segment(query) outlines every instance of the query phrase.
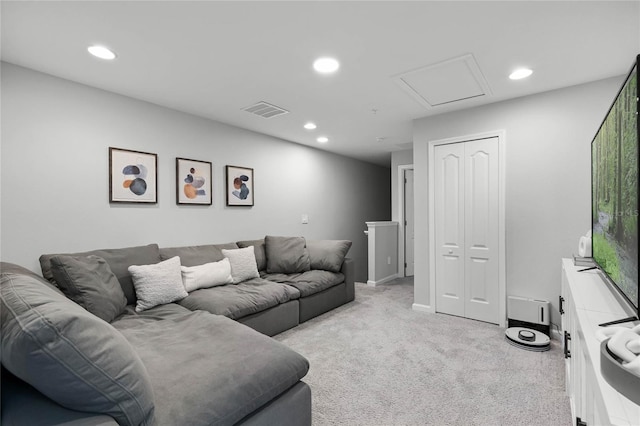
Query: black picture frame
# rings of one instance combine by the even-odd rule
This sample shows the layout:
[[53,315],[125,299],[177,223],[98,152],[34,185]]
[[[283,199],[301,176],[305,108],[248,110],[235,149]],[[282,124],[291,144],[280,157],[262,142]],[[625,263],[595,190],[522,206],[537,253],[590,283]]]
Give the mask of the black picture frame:
[[212,162],[176,157],[176,203],[179,205],[212,205],[213,196],[212,187],[213,189],[212,178]]
[[254,169],[252,168],[227,165],[226,168],[226,206],[253,206],[255,195],[254,190],[255,186],[254,177]]
[[113,147],[109,147],[109,203],[133,203],[156,204],[158,200],[157,184],[158,180],[157,154]]

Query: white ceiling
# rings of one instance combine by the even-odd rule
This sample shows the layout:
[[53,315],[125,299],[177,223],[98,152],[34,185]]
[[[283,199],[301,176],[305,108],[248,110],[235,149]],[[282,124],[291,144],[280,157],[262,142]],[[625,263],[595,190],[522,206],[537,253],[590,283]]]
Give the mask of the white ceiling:
[[[226,1],[51,2],[1,1],[1,60],[78,82],[305,145],[388,166],[391,152],[412,146],[412,119],[625,74],[640,49],[640,1],[445,1],[345,1],[337,2],[283,1]],[[393,79],[398,75],[471,53],[491,91],[488,95],[432,107],[420,103]],[[241,110],[258,101],[267,101],[291,112],[267,120]],[[319,75],[312,70],[313,59],[327,55],[336,57],[342,66],[334,76]],[[97,43],[113,48],[119,58],[109,63],[87,55],[86,46]],[[513,82],[506,77],[518,65],[534,69],[532,78]],[[301,127],[310,119],[319,126],[312,132]],[[314,141],[321,134],[331,139],[323,146]]]

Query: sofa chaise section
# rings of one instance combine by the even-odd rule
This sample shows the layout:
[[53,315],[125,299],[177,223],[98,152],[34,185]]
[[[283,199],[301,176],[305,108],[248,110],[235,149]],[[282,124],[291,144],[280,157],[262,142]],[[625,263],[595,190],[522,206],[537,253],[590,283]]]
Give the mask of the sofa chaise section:
[[[306,375],[309,366],[306,359],[278,342],[264,335],[221,315],[212,315],[203,311],[192,311],[174,304],[176,309],[153,312],[131,313],[120,317],[111,324],[130,342],[142,361],[149,375],[155,399],[155,414],[159,424],[174,425],[225,425],[236,424],[293,387]],[[308,401],[299,408],[308,413]]]
[[[278,342],[223,316],[197,311],[193,312],[177,304],[161,305],[139,313],[130,306],[110,324],[87,311],[63,295],[58,289],[34,274],[14,265],[3,263],[0,284],[2,308],[2,365],[10,372],[3,375],[2,424],[11,425],[25,424],[24,407],[39,407],[42,424],[104,425],[117,423],[149,425],[180,424],[199,425],[266,424],[278,417],[278,424],[311,424],[311,399],[309,387],[300,380],[308,370],[308,360]],[[277,417],[284,412],[291,412],[292,416]]]

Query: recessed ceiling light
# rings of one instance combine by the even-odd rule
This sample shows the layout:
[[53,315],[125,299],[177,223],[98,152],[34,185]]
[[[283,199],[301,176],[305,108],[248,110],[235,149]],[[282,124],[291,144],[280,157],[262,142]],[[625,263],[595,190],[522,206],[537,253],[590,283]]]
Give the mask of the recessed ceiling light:
[[531,69],[523,68],[516,70],[509,75],[509,79],[515,80],[522,79],[530,76],[533,72]]
[[318,72],[323,73],[332,73],[338,70],[339,66],[339,62],[336,59],[328,57],[323,57],[316,60],[313,64],[314,69]]
[[308,130],[313,130],[317,127],[315,123],[311,122],[306,122],[308,123],[304,124],[304,128]]
[[327,137],[323,136],[316,138],[316,140],[320,143],[324,143],[328,142],[329,139]]
[[116,55],[114,52],[107,48],[103,46],[95,45],[91,46],[89,46],[87,50],[94,56],[103,59],[107,60],[111,60],[115,59]]

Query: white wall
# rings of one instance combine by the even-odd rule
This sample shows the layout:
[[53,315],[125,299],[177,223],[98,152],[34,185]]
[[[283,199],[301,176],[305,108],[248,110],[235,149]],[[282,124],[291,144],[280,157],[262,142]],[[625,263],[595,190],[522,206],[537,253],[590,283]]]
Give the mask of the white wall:
[[[3,261],[15,262],[39,273],[38,257],[43,253],[76,251],[157,243],[161,246],[205,244],[260,238],[266,235],[301,235],[311,239],[348,239],[354,241],[349,256],[356,260],[356,280],[367,281],[367,241],[363,231],[367,220],[386,220],[390,218],[390,182],[389,169],[288,142],[75,83],[9,64],[2,63],[1,254]],[[108,150],[109,146],[158,153],[158,205],[121,205],[108,203]],[[213,206],[176,206],[175,157],[181,157],[213,162]],[[255,207],[249,208],[224,206],[224,165],[253,167],[255,176]],[[309,225],[301,224],[301,214],[309,214]]]
[[561,270],[561,258],[568,257],[577,252],[578,239],[590,228],[590,143],[624,79],[619,77],[502,102],[466,110],[421,119],[414,121],[414,143],[416,242],[415,303],[429,306],[428,239],[428,141],[504,129],[506,133],[506,269],[507,294],[549,300],[552,304],[552,323],[560,323],[557,303],[560,292]]

